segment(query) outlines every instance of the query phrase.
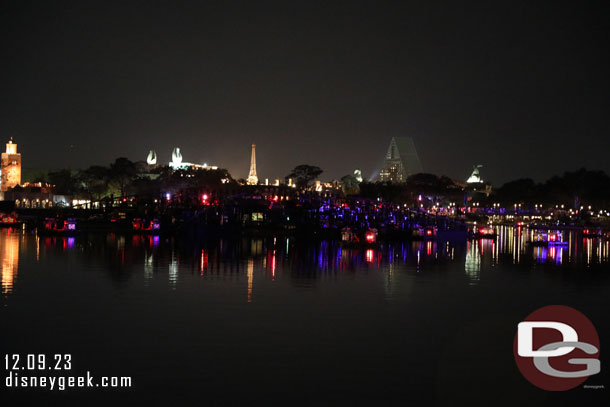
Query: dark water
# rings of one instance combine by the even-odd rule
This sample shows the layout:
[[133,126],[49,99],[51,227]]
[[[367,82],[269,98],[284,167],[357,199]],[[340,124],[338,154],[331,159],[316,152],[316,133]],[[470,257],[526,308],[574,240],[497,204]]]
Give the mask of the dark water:
[[[610,337],[608,319],[610,287],[609,242],[570,235],[566,248],[534,248],[527,244],[527,232],[503,228],[498,240],[466,243],[424,242],[385,245],[374,249],[346,249],[334,242],[314,242],[283,238],[249,238],[206,242],[138,236],[93,235],[70,238],[39,237],[29,232],[0,229],[0,258],[2,266],[1,353],[70,353],[73,361],[72,375],[132,376],[132,389],[71,389],[64,392],[2,388],[2,397],[11,405],[58,402],[67,405],[339,405],[583,405],[597,405],[609,399],[605,347]],[[595,323],[601,340],[601,373],[588,379],[587,385],[605,385],[605,390],[578,388],[561,394],[536,389],[521,376],[514,363],[512,345],[517,323],[538,307],[559,303],[579,309]]]

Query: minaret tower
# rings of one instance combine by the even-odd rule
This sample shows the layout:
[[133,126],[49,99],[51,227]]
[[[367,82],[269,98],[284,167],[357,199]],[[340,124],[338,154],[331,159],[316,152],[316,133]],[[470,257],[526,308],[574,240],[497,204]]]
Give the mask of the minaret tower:
[[257,185],[258,183],[258,179],[256,169],[256,161],[255,148],[255,144],[252,144],[251,161],[249,175],[247,180],[247,184],[250,185]]
[[5,192],[9,189],[21,184],[21,154],[17,152],[17,144],[13,143],[12,136],[6,146],[6,152],[1,154],[0,174],[0,191]]

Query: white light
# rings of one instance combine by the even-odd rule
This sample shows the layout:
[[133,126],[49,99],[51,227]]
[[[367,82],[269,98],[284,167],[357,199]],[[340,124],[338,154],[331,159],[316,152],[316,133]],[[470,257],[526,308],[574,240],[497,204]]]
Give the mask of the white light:
[[175,147],[172,153],[172,164],[175,166],[180,166],[180,165],[182,162],[182,155],[179,147]]

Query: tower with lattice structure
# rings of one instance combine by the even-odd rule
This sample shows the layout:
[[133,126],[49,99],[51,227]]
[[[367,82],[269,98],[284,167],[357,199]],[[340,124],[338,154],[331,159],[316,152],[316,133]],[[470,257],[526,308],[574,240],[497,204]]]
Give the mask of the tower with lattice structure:
[[255,148],[255,144],[252,144],[251,159],[250,169],[248,178],[247,179],[247,184],[250,185],[257,185],[258,183],[258,179],[256,169],[256,159]]

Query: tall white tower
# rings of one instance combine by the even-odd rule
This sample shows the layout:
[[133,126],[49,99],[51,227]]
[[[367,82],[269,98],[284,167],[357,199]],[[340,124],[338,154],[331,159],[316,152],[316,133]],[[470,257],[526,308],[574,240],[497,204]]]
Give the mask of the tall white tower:
[[258,183],[258,179],[256,169],[256,161],[255,148],[255,144],[252,144],[251,161],[249,175],[247,180],[247,184],[250,185],[257,185]]

